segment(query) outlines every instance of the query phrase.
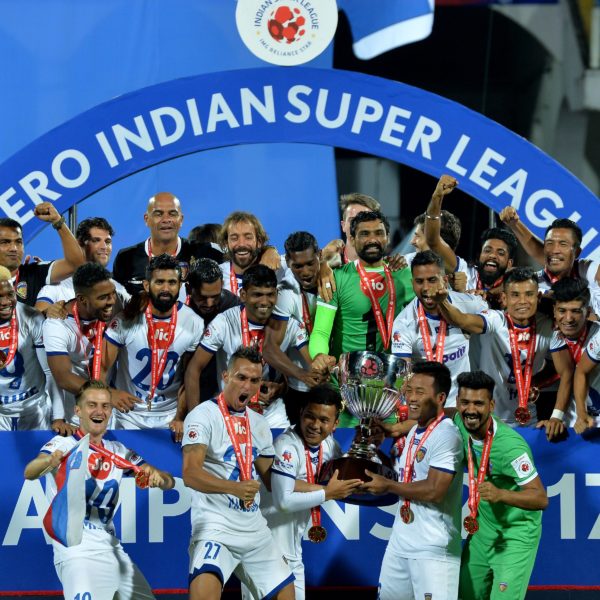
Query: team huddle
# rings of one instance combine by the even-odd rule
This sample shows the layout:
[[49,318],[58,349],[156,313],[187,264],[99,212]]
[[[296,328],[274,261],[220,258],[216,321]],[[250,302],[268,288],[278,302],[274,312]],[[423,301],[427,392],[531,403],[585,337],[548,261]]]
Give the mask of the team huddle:
[[[387,256],[390,228],[375,199],[358,193],[341,197],[343,240],[333,240],[321,249],[312,233],[298,230],[287,237],[283,256],[271,245],[259,220],[249,212],[232,212],[221,225],[196,226],[187,240],[179,236],[184,216],[178,199],[166,191],[151,197],[144,218],[151,236],[117,254],[110,274],[113,228],[101,216],[81,221],[74,236],[50,202],[38,205],[34,214],[57,229],[65,257],[52,262],[25,260],[21,228],[17,222],[0,218],[0,430],[48,429],[56,434],[24,470],[28,480],[45,475],[48,500],[56,496],[61,465],[84,436],[89,435],[90,455],[85,489],[87,506],[81,545],[67,547],[53,540],[55,566],[67,599],[153,598],[149,584],[119,544],[112,523],[122,476],[135,475],[139,485],[171,489],[175,479],[118,442],[102,439],[107,429],[170,429],[174,441],[182,444],[182,477],[191,494],[190,599],[218,598],[232,573],[241,580],[244,598],[305,598],[302,536],[318,544],[326,538],[319,507],[326,501],[363,493],[398,495],[399,506],[379,577],[379,598],[524,598],[541,534],[541,513],[548,501],[529,447],[514,426],[543,427],[549,441],[561,438],[571,426],[578,435],[596,426],[600,400],[600,334],[596,316],[600,311],[600,263],[580,259],[581,228],[565,218],[551,223],[542,242],[528,231],[510,206],[499,214],[504,225],[483,231],[480,255],[470,264],[456,255],[461,222],[441,205],[458,182],[443,175],[424,214],[415,220],[414,254]],[[366,471],[363,478],[341,479],[336,471],[325,485],[318,484],[321,465],[343,453],[331,435],[337,426],[354,426],[357,420],[344,409],[338,388],[336,365],[341,354],[355,351],[390,352],[412,365],[396,423],[377,423],[382,433],[395,439],[391,456],[398,482]],[[461,520],[463,471],[469,478],[469,516]],[[544,266],[540,271],[516,263],[520,251]],[[285,430],[274,441],[271,429]],[[461,532],[469,534],[461,549]]]

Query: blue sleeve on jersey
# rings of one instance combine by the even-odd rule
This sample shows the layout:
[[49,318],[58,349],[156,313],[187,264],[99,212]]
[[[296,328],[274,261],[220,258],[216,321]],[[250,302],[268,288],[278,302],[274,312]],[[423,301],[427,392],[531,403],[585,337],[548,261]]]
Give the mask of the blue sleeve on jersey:
[[292,479],[295,480],[296,478],[292,475],[288,473],[285,473],[281,471],[274,469],[276,468],[271,467],[271,473],[287,477]]
[[591,361],[595,363],[600,364],[600,360],[598,359],[593,358],[586,349],[586,354]]
[[289,321],[289,316],[274,314],[276,313],[272,313],[270,318],[281,321]]
[[69,353],[67,352],[55,351],[47,351],[46,354],[47,356],[62,355],[69,356]]
[[209,348],[205,346],[201,343],[199,343],[198,346],[207,352],[213,355],[216,354],[216,351]]
[[109,334],[105,330],[104,337],[104,338],[108,340],[109,342],[115,346],[120,347],[118,348],[124,347],[124,345],[111,338]]
[[456,474],[456,471],[449,469],[444,468],[432,465],[431,468],[443,472],[448,473],[453,475]]
[[557,348],[551,349],[548,351],[551,353],[557,352],[565,349],[566,347],[567,349],[567,344],[565,344]]
[[36,302],[40,302],[40,301],[49,303],[50,304],[54,304],[53,300],[49,299],[51,298],[43,297],[38,297],[36,300]]

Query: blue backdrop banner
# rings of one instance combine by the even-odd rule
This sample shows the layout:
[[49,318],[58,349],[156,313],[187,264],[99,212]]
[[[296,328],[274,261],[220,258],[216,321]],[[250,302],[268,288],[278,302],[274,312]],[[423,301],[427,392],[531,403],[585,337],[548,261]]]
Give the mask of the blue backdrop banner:
[[[53,200],[61,212],[110,184],[159,163],[201,151],[234,145],[289,142],[344,147],[395,160],[435,176],[450,172],[459,179],[461,189],[497,211],[510,204],[517,209],[524,223],[540,236],[555,217],[566,217],[580,222],[584,233],[583,256],[600,257],[600,238],[594,225],[600,222],[600,200],[567,170],[522,138],[481,115],[434,94],[396,82],[356,73],[310,68],[263,68],[213,73],[166,82],[125,95],[83,113],[31,143],[0,166],[0,211],[23,224],[26,240],[32,237],[43,225],[33,217],[32,208],[41,201]],[[264,172],[255,175],[264,179],[265,193],[285,198],[285,186],[293,186],[294,171],[282,179],[270,179]],[[295,217],[295,208],[288,205],[285,218],[271,229],[307,227]],[[303,198],[302,209],[313,215],[319,210],[320,198]]]
[[[538,430],[520,430],[531,446],[542,480],[548,491],[550,504],[543,517],[543,533],[531,584],[538,586],[577,586],[600,587],[600,570],[591,567],[600,547],[600,470],[598,464],[600,438],[585,440],[571,433],[567,441],[557,444],[547,444],[544,433]],[[138,432],[119,431],[114,434],[116,438],[137,451],[151,463],[168,470],[178,477],[176,489],[167,492],[137,489],[131,477],[121,485],[121,502],[116,515],[117,532],[125,547],[155,589],[185,589],[187,585],[187,549],[190,532],[189,495],[181,480],[181,453],[166,431]],[[3,479],[0,512],[0,559],[3,575],[0,579],[0,592],[54,590],[60,589],[52,564],[52,550],[42,530],[42,518],[48,508],[41,481],[25,482],[22,475],[25,464],[34,457],[50,436],[48,432],[0,432]],[[396,507],[374,508],[327,502],[322,515],[329,534],[326,542],[317,546],[305,541],[304,548],[308,586],[376,586],[382,557],[390,534]],[[335,435],[345,449],[349,445],[353,430],[339,430]]]

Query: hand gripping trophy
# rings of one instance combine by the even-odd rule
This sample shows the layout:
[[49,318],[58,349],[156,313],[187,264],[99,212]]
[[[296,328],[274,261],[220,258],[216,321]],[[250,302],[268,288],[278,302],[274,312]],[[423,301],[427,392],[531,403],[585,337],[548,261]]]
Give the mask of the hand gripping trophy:
[[[397,479],[397,475],[393,468],[384,464],[378,454],[376,446],[372,442],[374,419],[384,420],[406,403],[404,396],[401,391],[404,382],[410,373],[410,364],[398,357],[389,354],[366,351],[356,351],[341,355],[337,366],[340,385],[340,393],[349,412],[359,420],[358,432],[349,450],[342,457],[325,463],[321,471],[320,482],[325,483],[330,479],[335,470],[339,470],[338,479],[355,479],[370,480],[365,473],[365,469],[391,479]],[[352,504],[373,505],[387,505],[397,503],[397,495],[375,496],[364,493],[356,493],[343,500]]]

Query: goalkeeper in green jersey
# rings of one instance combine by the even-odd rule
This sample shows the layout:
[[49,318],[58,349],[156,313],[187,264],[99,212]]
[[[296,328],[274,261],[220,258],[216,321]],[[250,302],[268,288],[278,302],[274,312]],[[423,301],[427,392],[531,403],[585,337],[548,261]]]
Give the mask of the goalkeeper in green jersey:
[[548,498],[535,466],[530,447],[518,433],[493,416],[494,402],[494,380],[482,371],[460,373],[458,377],[457,413],[454,420],[462,435],[469,474],[469,514],[464,521],[464,527],[469,535],[463,549],[459,588],[459,600],[523,600],[533,567],[541,534],[541,511],[548,506]]
[[357,259],[334,271],[336,289],[330,302],[325,302],[319,297],[313,330],[310,337],[309,350],[315,368],[331,368],[342,353],[356,351],[389,352],[393,321],[395,317],[414,296],[410,270],[406,268],[393,272],[383,261],[389,235],[389,221],[378,211],[362,211],[351,220],[349,242],[356,250]]

